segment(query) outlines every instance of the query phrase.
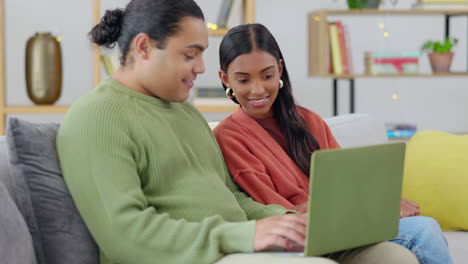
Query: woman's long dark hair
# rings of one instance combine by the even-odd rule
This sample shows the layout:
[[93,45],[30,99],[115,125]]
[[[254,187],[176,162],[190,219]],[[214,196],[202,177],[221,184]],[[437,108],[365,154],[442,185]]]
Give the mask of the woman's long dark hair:
[[125,10],[121,9],[107,10],[101,20],[99,24],[95,25],[89,34],[92,42],[100,46],[111,48],[117,43],[122,55],[120,61],[122,66],[125,65],[131,42],[136,35],[140,33],[145,33],[152,39],[158,41],[157,48],[161,49],[165,48],[167,38],[176,34],[180,28],[179,22],[185,17],[190,16],[204,20],[203,14],[199,6],[192,0],[132,0],[127,5]]
[[[276,99],[272,106],[274,116],[278,121],[283,130],[288,143],[288,154],[305,174],[309,176],[310,166],[310,159],[313,151],[321,149],[315,137],[311,134],[305,121],[297,110],[295,101],[292,94],[291,85],[284,58],[278,45],[274,37],[266,27],[260,24],[247,24],[232,28],[224,37],[221,43],[219,51],[220,65],[221,69],[227,74],[228,67],[233,60],[240,55],[249,53],[257,49],[267,52],[277,59],[278,64],[283,61],[283,69],[281,79],[285,85],[279,91]],[[239,104],[234,96],[232,99],[235,103]],[[227,87],[223,84],[225,91]]]

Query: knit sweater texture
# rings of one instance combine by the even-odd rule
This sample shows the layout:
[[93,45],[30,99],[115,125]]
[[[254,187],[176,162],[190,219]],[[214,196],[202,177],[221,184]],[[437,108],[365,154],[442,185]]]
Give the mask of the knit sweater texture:
[[[309,175],[305,175],[297,165],[277,142],[259,123],[239,108],[236,112],[224,120],[215,128],[214,133],[223,153],[227,165],[235,182],[255,200],[263,204],[276,204],[281,205],[288,209],[292,209],[297,205],[308,201],[309,183]],[[301,107],[297,107],[299,114],[304,118],[310,131],[319,143],[321,149],[331,149],[340,147],[324,120],[316,113]]]
[[66,115],[57,135],[57,149],[64,178],[80,213],[99,247],[102,264],[208,263],[212,263],[226,254],[237,252],[252,252],[255,229],[255,219],[285,213],[285,208],[278,206],[264,206],[254,201],[234,184],[225,165],[222,154],[208,125],[199,112],[190,103],[171,103],[133,91],[111,78],[106,78],[101,84],[75,103]]

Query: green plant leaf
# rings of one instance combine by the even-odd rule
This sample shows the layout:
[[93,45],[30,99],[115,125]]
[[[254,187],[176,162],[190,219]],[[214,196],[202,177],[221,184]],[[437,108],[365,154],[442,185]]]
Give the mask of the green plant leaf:
[[447,53],[451,51],[454,46],[458,43],[458,39],[456,38],[446,38],[443,42],[437,41],[427,41],[422,45],[421,50],[423,51],[439,53]]

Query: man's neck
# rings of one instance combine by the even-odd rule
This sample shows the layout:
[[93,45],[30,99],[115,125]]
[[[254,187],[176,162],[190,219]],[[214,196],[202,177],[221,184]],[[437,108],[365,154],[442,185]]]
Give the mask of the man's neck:
[[140,83],[135,76],[135,74],[132,69],[127,69],[124,67],[119,67],[119,68],[112,76],[113,79],[119,82],[128,88],[137,92],[150,96],[155,96],[152,94],[144,88],[143,84]]

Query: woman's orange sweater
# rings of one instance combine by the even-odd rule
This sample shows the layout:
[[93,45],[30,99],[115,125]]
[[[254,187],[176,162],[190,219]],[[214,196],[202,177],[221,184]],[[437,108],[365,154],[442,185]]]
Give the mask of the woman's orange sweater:
[[[235,182],[256,201],[265,204],[279,204],[288,209],[292,209],[297,205],[308,201],[309,179],[274,139],[253,119],[240,108],[236,112],[224,120],[215,128],[214,133],[221,148],[228,168]],[[305,120],[311,132],[318,142],[321,149],[340,148],[324,120],[318,114],[298,106],[298,112]]]

